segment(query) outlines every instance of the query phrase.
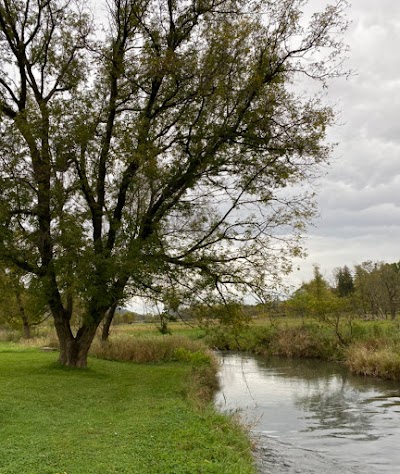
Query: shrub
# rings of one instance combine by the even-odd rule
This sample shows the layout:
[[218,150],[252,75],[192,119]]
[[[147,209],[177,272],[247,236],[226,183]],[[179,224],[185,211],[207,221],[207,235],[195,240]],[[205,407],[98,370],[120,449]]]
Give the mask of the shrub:
[[182,362],[189,362],[195,365],[208,364],[210,363],[210,355],[203,350],[198,350],[193,352],[188,349],[184,347],[179,347],[173,351],[173,359]]

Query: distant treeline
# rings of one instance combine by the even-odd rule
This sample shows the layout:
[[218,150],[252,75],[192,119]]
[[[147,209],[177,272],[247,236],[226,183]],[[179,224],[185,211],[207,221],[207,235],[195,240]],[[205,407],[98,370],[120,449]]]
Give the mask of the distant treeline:
[[351,312],[368,318],[381,319],[394,319],[400,308],[400,262],[391,263],[367,261],[354,266],[353,270],[346,266],[334,270],[334,283],[330,284],[322,275],[319,266],[315,265],[313,279],[302,284],[283,305],[284,310],[291,313],[314,315],[322,317],[335,313]]

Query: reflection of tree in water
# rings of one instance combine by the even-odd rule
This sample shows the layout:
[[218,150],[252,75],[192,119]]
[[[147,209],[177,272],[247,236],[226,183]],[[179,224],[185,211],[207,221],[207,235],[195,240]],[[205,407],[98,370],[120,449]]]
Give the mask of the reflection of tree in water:
[[[294,394],[294,404],[297,408],[309,413],[307,417],[308,427],[303,431],[310,432],[320,432],[321,436],[338,437],[348,437],[368,440],[377,439],[375,435],[371,433],[373,426],[373,413],[368,408],[369,401],[377,400],[376,395],[389,392],[399,388],[393,382],[374,379],[368,379],[350,374],[347,369],[339,365],[315,360],[297,360],[275,358],[268,360],[256,360],[261,371],[271,371],[278,377],[295,380],[301,383],[301,390]],[[384,394],[381,398],[388,398]]]
[[317,359],[288,359],[276,357],[272,357],[267,359],[258,358],[254,358],[260,371],[272,371],[279,377],[291,379],[300,380],[306,384],[311,389],[319,390],[325,386],[330,386],[334,383],[347,386],[349,390],[357,391],[361,393],[370,395],[374,392],[385,393],[392,392],[400,395],[399,386],[398,382],[351,374],[347,368],[338,363],[322,361]]
[[311,395],[307,396],[296,396],[294,403],[296,407],[311,414],[306,419],[314,421],[304,431],[309,432],[317,431],[319,432],[324,431],[327,433],[321,433],[322,436],[337,437],[356,437],[364,439],[377,439],[377,437],[370,432],[373,428],[371,414],[363,410],[363,405],[362,400],[356,391],[349,389],[345,380],[342,380],[342,385],[334,388],[331,386],[325,391],[315,392]]

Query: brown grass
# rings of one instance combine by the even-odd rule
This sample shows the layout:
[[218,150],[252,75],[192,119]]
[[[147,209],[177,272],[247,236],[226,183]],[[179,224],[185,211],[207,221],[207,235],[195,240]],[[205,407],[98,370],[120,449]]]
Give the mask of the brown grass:
[[298,328],[295,329],[291,328],[281,330],[278,334],[277,337],[273,342],[273,350],[277,355],[281,355],[289,358],[296,357],[303,357],[308,355],[311,351],[313,343],[308,333]]
[[389,347],[385,347],[378,349],[370,347],[361,343],[352,346],[348,349],[345,363],[348,368],[354,373],[362,375],[378,377],[395,380],[400,380],[400,354],[396,349]]
[[183,336],[174,335],[160,336],[145,336],[138,338],[122,335],[112,338],[106,342],[96,339],[93,343],[91,349],[90,354],[96,357],[111,360],[115,360],[132,361],[140,363],[179,360],[191,354],[195,360],[196,356],[199,360],[206,355],[207,350],[203,343],[189,339]]
[[5,329],[0,329],[0,341],[6,342],[19,343],[17,344],[28,348],[39,347],[43,347],[45,346],[54,348],[58,348],[59,343],[56,335],[54,330],[50,331],[38,330],[35,329],[33,332],[33,336],[31,338],[27,339],[22,336],[21,331]]

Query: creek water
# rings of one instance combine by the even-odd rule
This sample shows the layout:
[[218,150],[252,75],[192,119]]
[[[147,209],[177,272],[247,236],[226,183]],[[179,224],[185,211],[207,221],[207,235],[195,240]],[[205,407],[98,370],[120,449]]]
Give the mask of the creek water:
[[215,398],[216,406],[223,411],[234,412],[238,411],[243,422],[249,426],[256,442],[256,453],[260,473],[277,474],[355,474],[400,473],[400,383],[352,375],[343,367],[337,364],[311,360],[263,359],[236,353],[220,353],[221,365],[220,376],[220,389]]

